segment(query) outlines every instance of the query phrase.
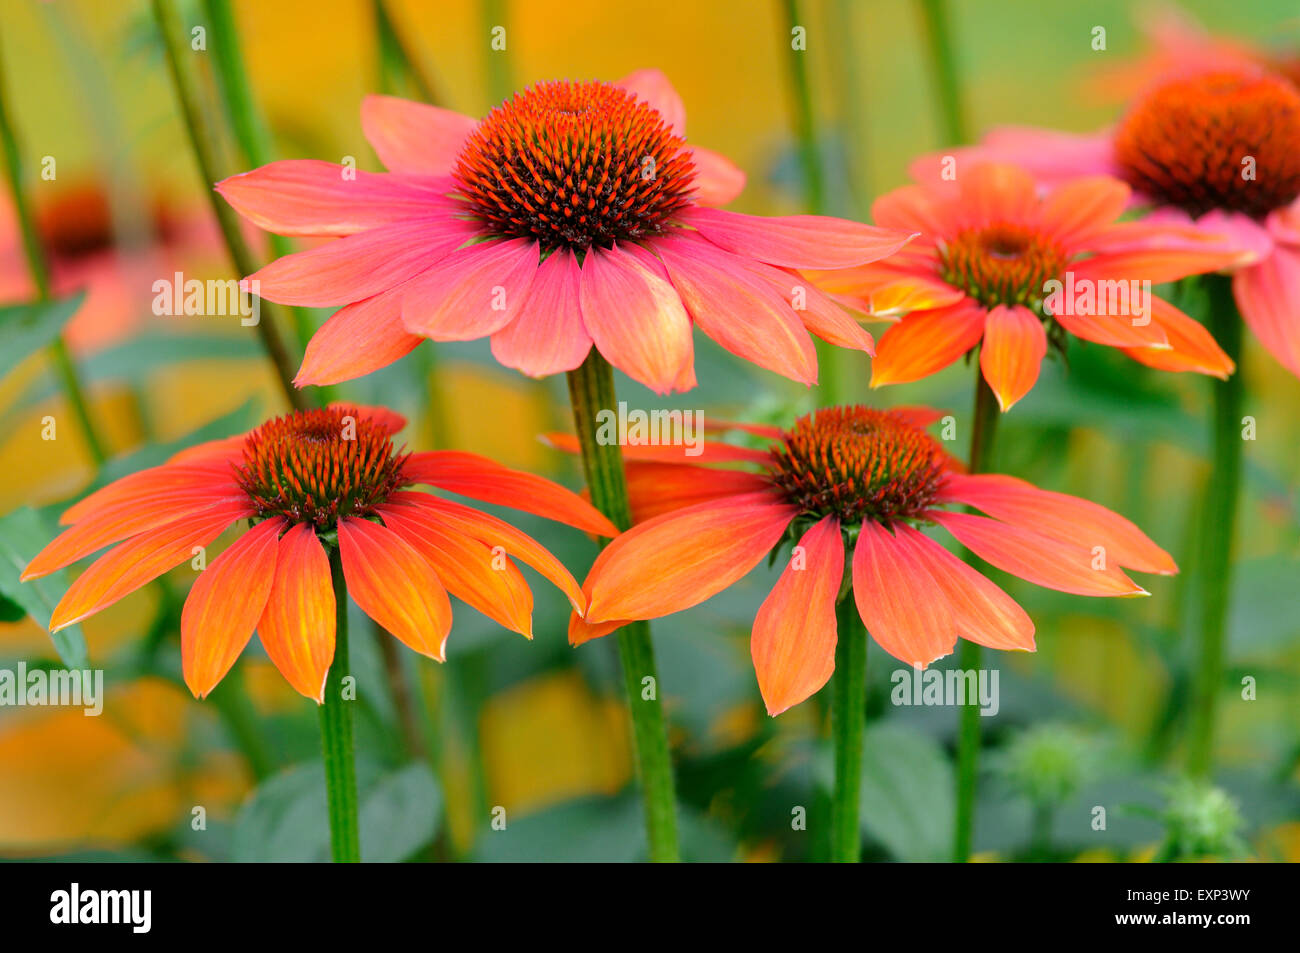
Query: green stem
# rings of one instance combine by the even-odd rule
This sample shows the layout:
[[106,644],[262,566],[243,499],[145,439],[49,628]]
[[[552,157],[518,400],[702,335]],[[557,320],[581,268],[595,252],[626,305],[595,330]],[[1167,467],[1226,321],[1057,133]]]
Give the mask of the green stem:
[[[981,734],[980,714],[978,706],[966,703],[959,710],[957,757],[957,792],[954,828],[954,861],[961,862],[969,861],[973,840],[974,815]],[[969,472],[973,474],[986,471],[989,464],[1000,411],[995,396],[985,381],[977,364],[973,419],[969,455]],[[966,639],[959,639],[957,666],[963,671],[979,670],[983,652],[978,644]]]
[[[793,102],[796,139],[807,207],[815,214],[828,214],[827,197],[820,155],[816,118],[806,58],[808,52],[790,47],[785,52],[789,67],[788,76]],[[818,381],[822,404],[834,406],[849,402],[841,366],[842,356],[839,349],[817,338],[815,342],[819,372]],[[790,45],[794,26],[808,26],[802,17],[798,0],[783,0],[787,29],[783,42]]]
[[[646,622],[632,622],[618,630],[619,653],[630,710],[638,775],[641,783],[650,859],[656,862],[676,862],[679,858],[674,783],[664,715],[649,626]],[[628,528],[632,521],[621,449],[617,443],[601,444],[596,438],[596,416],[599,411],[616,407],[612,368],[594,347],[582,365],[567,375],[575,426],[581,447],[583,465],[593,504],[621,530]]]
[[487,50],[487,89],[493,105],[504,101],[513,91],[510,63],[508,59],[510,38],[507,30],[507,48],[503,50],[493,49],[489,42],[496,27],[508,28],[508,0],[482,0],[482,11],[485,49]]
[[[257,269],[257,262],[241,232],[237,214],[211,186],[220,179],[217,157],[219,152],[213,131],[202,115],[197,90],[184,65],[187,49],[184,40],[189,34],[182,29],[173,0],[151,0],[154,16],[161,35],[175,91],[208,199],[219,226],[236,272],[242,276],[252,275]],[[263,299],[256,329],[286,399],[293,409],[309,409],[314,401],[293,385],[293,364],[277,329],[281,316],[278,308]]]
[[958,79],[954,49],[949,29],[949,16],[946,0],[919,0],[919,6],[927,41],[927,47],[942,119],[942,132],[947,145],[958,145],[967,141],[968,132]]
[[1201,519],[1199,640],[1193,690],[1188,766],[1192,776],[1207,777],[1212,770],[1217,701],[1223,683],[1226,624],[1230,600],[1232,559],[1244,447],[1241,429],[1244,389],[1241,365],[1242,322],[1233,297],[1230,277],[1214,275],[1204,279],[1209,296],[1208,329],[1238,368],[1226,381],[1212,380],[1214,402],[1211,467]]
[[[235,138],[249,167],[256,168],[268,164],[273,158],[270,136],[252,93],[239,44],[238,32],[229,0],[204,0],[204,7],[211,32],[214,72]],[[303,307],[288,307],[300,347],[305,349],[315,330],[310,316]],[[268,232],[268,241],[274,257],[279,258],[294,252],[293,243],[284,236]]]
[[861,854],[860,799],[865,709],[867,644],[867,635],[851,590],[841,600],[837,609],[837,640],[832,688],[832,725],[834,760],[834,777],[831,810],[830,860],[839,863],[858,863]]
[[318,707],[327,790],[331,848],[333,862],[360,862],[358,801],[354,754],[352,702],[343,695],[343,680],[349,673],[348,630],[347,610],[348,598],[339,550],[335,550],[329,555],[336,607],[335,653],[326,680],[322,706]]
[[[30,274],[40,302],[53,300],[49,268],[26,197],[24,186],[25,175],[22,157],[10,116],[3,64],[0,60],[0,137],[2,141],[8,185],[19,225],[22,242]],[[94,425],[79,374],[64,339],[61,334],[50,346],[50,356],[64,393],[82,431],[93,460],[98,468],[107,461],[106,446]]]

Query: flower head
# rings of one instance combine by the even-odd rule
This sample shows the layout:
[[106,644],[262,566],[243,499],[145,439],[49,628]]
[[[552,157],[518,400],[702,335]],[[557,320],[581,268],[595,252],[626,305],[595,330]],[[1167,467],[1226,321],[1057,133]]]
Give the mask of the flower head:
[[[789,562],[754,620],[751,649],[760,688],[770,714],[779,714],[825,685],[834,668],[837,602],[849,587],[867,631],[886,652],[908,664],[924,666],[951,653],[959,636],[998,649],[1034,650],[1034,625],[1021,607],[984,575],[949,552],[922,530],[940,526],[987,563],[1041,586],[1091,597],[1146,595],[1124,570],[1169,574],[1178,571],[1173,559],[1125,518],[1087,500],[1043,490],[1006,475],[970,475],[922,428],[940,415],[922,408],[882,410],[856,406],[821,409],[786,429],[746,427],[771,442],[766,451],[707,441],[700,464],[689,463],[679,447],[626,447],[629,490],[637,523],[601,552],[583,586],[590,602],[585,620],[574,615],[569,635],[576,644],[606,634],[629,620],[660,617],[699,604],[739,580],[784,542],[795,543]],[[951,511],[949,506],[971,506],[987,515]],[[740,462],[746,469],[715,467]]]
[[[1027,128],[995,129],[978,145],[948,152],[959,165],[982,161],[1015,162],[1050,186],[1078,176],[1102,174],[1117,177],[1133,188],[1130,204],[1145,209],[1144,223],[1196,230],[1217,243],[1230,257],[1219,268],[1232,271],[1233,294],[1242,318],[1262,344],[1288,371],[1300,377],[1300,93],[1293,61],[1284,64],[1238,50],[1193,58],[1185,44],[1172,47],[1179,55],[1159,56],[1149,65],[1141,89],[1114,127],[1083,135]],[[921,181],[937,180],[942,156],[927,156],[913,165],[913,174]]]
[[368,97],[362,105],[362,127],[389,172],[374,175],[315,161],[278,162],[223,181],[217,188],[240,213],[263,228],[289,235],[338,237],[337,241],[279,259],[254,275],[262,296],[282,303],[341,308],[312,339],[296,383],[327,384],[360,376],[404,356],[424,338],[440,341],[488,338],[499,362],[536,378],[577,368],[594,345],[613,365],[660,393],[694,387],[693,326],[742,358],[804,383],[815,383],[818,369],[810,332],[837,345],[873,351],[871,335],[794,269],[838,269],[882,259],[909,241],[909,234],[816,215],[763,218],[718,210],[744,187],[744,173],[716,153],[686,143],[683,103],[662,74],[647,69],[617,82],[539,82],[497,106],[482,120],[390,97]]
[[528,511],[605,536],[617,530],[580,497],[545,479],[509,469],[472,454],[449,451],[406,453],[394,446],[392,435],[406,424],[398,414],[379,408],[334,405],[275,418],[248,433],[185,450],[163,465],[129,475],[91,494],[65,512],[61,522],[72,525],[38,554],[24,570],[23,580],[49,574],[109,545],[115,546],[80,575],[53,611],[51,630],[58,630],[98,612],[202,551],[234,523],[247,520],[250,529],[201,571],[180,619],[184,680],[196,696],[206,696],[226,674],[256,629],[271,660],[298,692],[320,701],[334,650],[336,607],[329,552],[337,551],[348,590],[359,607],[410,648],[441,661],[452,617],[448,591],[504,626],[531,637],[532,593],[508,555],[528,563],[565,592],[577,613],[585,612],[586,600],[573,578],[545,548],[506,522],[463,505],[410,487],[422,483],[469,497]]
[[873,365],[872,386],[912,381],[938,371],[979,345],[981,371],[1005,411],[1032,389],[1050,344],[1064,351],[1067,335],[1119,348],[1138,361],[1155,367],[1227,376],[1234,365],[1200,324],[1149,291],[1151,285],[1222,267],[1235,261],[1238,254],[1186,227],[1117,221],[1130,199],[1130,188],[1114,178],[1098,175],[1071,180],[1043,197],[1028,172],[1006,163],[976,162],[960,166],[956,180],[903,187],[881,197],[873,208],[876,220],[890,227],[915,229],[922,236],[889,260],[815,276],[824,289],[852,298],[878,316],[902,318],[882,336]]

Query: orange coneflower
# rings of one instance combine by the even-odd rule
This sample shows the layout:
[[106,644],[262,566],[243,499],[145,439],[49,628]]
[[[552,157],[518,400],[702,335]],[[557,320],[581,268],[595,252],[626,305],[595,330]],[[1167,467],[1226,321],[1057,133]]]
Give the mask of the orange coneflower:
[[610,363],[660,393],[695,385],[692,325],[740,357],[804,383],[816,382],[817,368],[811,333],[838,345],[872,352],[873,340],[855,321],[794,273],[795,269],[837,269],[882,259],[906,243],[909,234],[821,216],[756,217],[717,209],[741,192],[745,175],[717,153],[686,144],[683,102],[661,72],[645,69],[616,83],[559,81],[535,84],[494,109],[480,121],[440,108],[374,95],[362,102],[362,130],[390,172],[372,175],[323,162],[283,161],[225,180],[217,188],[236,210],[262,228],[288,235],[341,236],[334,242],[277,260],[254,275],[262,296],[281,303],[341,308],[313,337],[296,380],[299,385],[333,383],[362,375],[403,357],[424,338],[441,341],[491,338],[492,353],[500,363],[536,377],[577,369],[594,346]]
[[[1044,184],[1083,174],[1107,174],[1132,186],[1132,204],[1148,209],[1143,221],[1179,226],[1216,237],[1236,257],[1221,267],[1232,270],[1232,292],[1241,317],[1265,348],[1292,374],[1300,377],[1300,93],[1295,78],[1245,59],[1219,57],[1202,62],[1176,61],[1174,72],[1164,72],[1136,98],[1117,125],[1090,135],[1026,128],[995,129],[979,145],[951,151],[957,162],[989,160],[1018,162]],[[931,156],[918,161],[913,171],[922,180],[936,175],[938,157]]]
[[103,609],[191,557],[237,521],[248,519],[252,527],[203,571],[185,603],[181,623],[184,680],[196,697],[206,696],[226,674],[256,629],[269,657],[296,691],[319,702],[335,648],[335,599],[327,550],[337,549],[349,592],[361,609],[410,648],[441,661],[452,618],[447,591],[504,626],[531,637],[532,593],[507,553],[532,566],[566,593],[577,613],[585,611],[585,599],[573,578],[544,547],[506,522],[450,500],[406,489],[419,483],[534,513],[609,537],[616,529],[579,496],[543,478],[512,470],[477,455],[452,451],[406,453],[394,447],[392,435],[406,424],[401,416],[385,409],[334,405],[275,418],[248,433],[185,450],[163,465],[130,475],[93,493],[66,511],[61,521],[72,525],[37,555],[25,569],[23,580],[45,575],[111,544],[118,544],[81,574],[52,612],[51,630],[63,629]]
[[877,222],[919,230],[922,236],[890,260],[816,277],[823,287],[849,297],[879,317],[903,315],[881,338],[873,365],[872,386],[912,381],[942,369],[980,344],[981,372],[1005,411],[1033,388],[1049,344],[1064,349],[1066,335],[1119,348],[1139,362],[1160,368],[1227,376],[1235,366],[1200,324],[1149,291],[1142,282],[1160,283],[1222,267],[1237,259],[1237,254],[1185,227],[1116,221],[1129,201],[1130,187],[1110,177],[1096,176],[1074,179],[1041,197],[1030,174],[1017,167],[996,162],[961,165],[956,180],[906,186],[880,197],[873,208]]
[[[1175,574],[1175,561],[1128,520],[1096,504],[1001,475],[969,475],[922,427],[940,415],[922,408],[884,410],[853,406],[823,409],[797,420],[790,429],[746,427],[772,441],[768,451],[710,443],[702,455],[708,462],[749,462],[752,472],[684,463],[680,448],[627,448],[629,484],[639,523],[607,545],[582,586],[590,602],[585,620],[574,616],[570,635],[575,644],[606,634],[627,620],[659,617],[696,605],[739,580],[786,540],[798,547],[755,619],[751,652],[766,707],[773,716],[806,699],[828,681],[834,668],[837,637],[836,603],[848,586],[867,631],[886,652],[908,664],[924,666],[951,653],[959,636],[998,649],[1034,650],[1034,627],[1024,610],[996,585],[921,531],[938,525],[991,565],[1044,587],[1092,597],[1146,595],[1123,570]],[[977,507],[985,516],[942,509],[950,503]]]

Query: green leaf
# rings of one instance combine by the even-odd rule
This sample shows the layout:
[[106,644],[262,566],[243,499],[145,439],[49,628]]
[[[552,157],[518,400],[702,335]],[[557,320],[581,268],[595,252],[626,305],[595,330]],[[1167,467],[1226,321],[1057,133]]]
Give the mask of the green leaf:
[[68,321],[82,304],[86,293],[81,292],[71,297],[42,302],[34,302],[0,307],[0,378],[6,376],[26,358],[52,344]]
[[[329,829],[324,767],[318,760],[294,767],[268,780],[257,789],[236,818],[231,858],[237,862],[321,862],[329,859]],[[428,766],[419,761],[382,776],[373,761],[360,760],[357,765],[360,808],[360,836],[363,862],[401,862],[436,836],[442,805],[440,790]]]
[[[68,587],[65,571],[61,571],[25,583],[18,581],[21,572],[34,556],[57,534],[57,530],[46,523],[36,511],[24,506],[0,519],[0,595],[47,629],[54,606]],[[70,668],[85,668],[87,664],[87,648],[79,626],[72,626],[52,635],[53,643],[63,663]]]
[[889,725],[874,725],[865,730],[861,798],[861,826],[863,831],[902,861],[935,861],[947,859],[952,847],[955,782],[951,765],[941,748],[932,738],[911,728]]

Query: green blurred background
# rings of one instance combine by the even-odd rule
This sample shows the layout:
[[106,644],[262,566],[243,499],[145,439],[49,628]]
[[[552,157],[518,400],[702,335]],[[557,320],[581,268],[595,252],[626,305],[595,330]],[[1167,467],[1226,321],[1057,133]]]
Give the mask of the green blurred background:
[[[1111,350],[1072,344],[1068,366],[1050,360],[1036,389],[1004,419],[994,469],[1097,501],[1134,519],[1185,567],[1181,577],[1152,579],[1150,600],[1084,600],[998,577],[1037,621],[1038,653],[985,659],[1001,669],[1001,712],[984,723],[986,747],[975,843],[979,858],[1148,859],[1179,836],[1190,854],[1300,859],[1300,453],[1300,386],[1247,336],[1248,412],[1258,421],[1247,464],[1215,779],[1233,808],[1179,785],[1197,574],[1187,552],[1206,466],[1208,394],[1203,379],[1150,372]],[[214,318],[151,318],[151,282],[178,269],[203,278],[227,275],[145,2],[0,0],[8,94],[29,169],[54,156],[57,177],[31,180],[32,200],[51,220],[100,218],[113,237],[119,311],[115,333],[79,351],[117,460],[98,476],[72,425],[55,442],[40,440],[40,419],[63,408],[44,358],[31,357],[1,381],[0,538],[17,547],[50,530],[60,508],[95,483],[162,459],[164,448],[244,430],[281,406],[252,334]],[[476,116],[521,85],[552,77],[613,79],[649,65],[665,71],[685,98],[690,139],[731,156],[750,176],[736,210],[773,214],[811,210],[796,144],[791,56],[808,69],[827,212],[866,219],[872,197],[903,182],[911,158],[944,145],[918,3],[907,0],[805,2],[795,8],[808,50],[790,53],[790,5],[777,2],[411,1],[384,5],[437,103]],[[0,709],[0,856],[303,860],[324,855],[324,823],[314,711],[279,679],[254,642],[230,682],[200,704],[180,684],[176,618],[192,572],[182,569],[83,625],[92,665],[105,668],[110,701],[100,719],[61,709]],[[446,666],[386,650],[359,613],[354,619],[365,855],[377,859],[636,859],[644,853],[612,641],[568,648],[564,599],[539,581],[532,644],[458,605]],[[776,575],[762,569],[703,606],[654,625],[670,719],[688,859],[816,860],[828,776],[822,706],[815,699],[774,720],[764,715],[748,656],[748,626]],[[949,19],[971,131],[1011,122],[1087,131],[1113,120],[1119,107],[1100,78],[1146,48],[1130,2],[952,2]],[[359,130],[358,101],[370,91],[418,96],[420,86],[383,56],[371,0],[233,3],[250,82],[280,158],[310,157],[380,168]],[[388,404],[410,416],[409,444],[471,449],[578,486],[575,467],[535,439],[567,416],[563,381],[532,382],[496,367],[483,343],[422,348],[395,366],[338,389],[343,398]],[[954,708],[899,709],[888,702],[893,660],[873,648],[863,820],[869,859],[942,860],[952,839]],[[634,406],[688,406],[721,417],[786,420],[814,404],[804,389],[734,359],[697,334],[699,389],[664,402],[624,377],[619,394]],[[1275,47],[1300,49],[1300,21],[1291,0],[1185,4],[1206,27]],[[866,357],[844,363],[864,403],[928,403],[970,420],[970,371],[959,365],[922,383],[870,393]],[[0,668],[56,660],[48,634],[31,620],[0,624]],[[596,549],[577,534],[522,520],[580,576]],[[195,52],[211,111],[220,110],[210,64]],[[205,24],[203,4],[183,3],[186,26]],[[491,27],[506,26],[506,52],[489,49]],[[245,168],[227,134],[226,172]],[[1241,699],[1242,677],[1257,679],[1257,699]],[[1093,27],[1106,27],[1107,50],[1092,50]],[[391,694],[385,668],[394,669],[406,701]],[[1107,830],[1091,827],[1096,805],[1107,808]],[[809,811],[808,831],[791,825],[797,807]],[[505,808],[506,830],[491,829],[493,809]]]

